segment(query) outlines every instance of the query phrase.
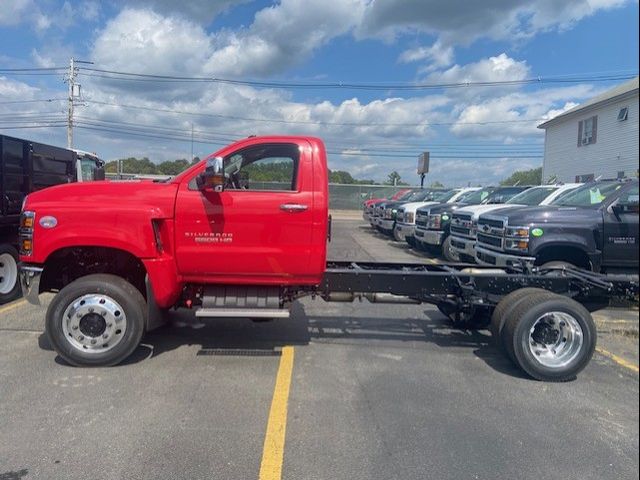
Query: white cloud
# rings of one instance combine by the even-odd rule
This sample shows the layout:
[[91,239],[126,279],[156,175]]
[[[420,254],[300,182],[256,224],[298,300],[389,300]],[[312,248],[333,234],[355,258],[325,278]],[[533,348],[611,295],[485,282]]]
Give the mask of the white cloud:
[[461,110],[454,125],[450,129],[452,133],[461,138],[489,139],[503,141],[521,138],[541,137],[543,133],[536,127],[543,121],[575,105],[577,102],[570,102],[569,99],[584,99],[594,96],[599,92],[590,85],[578,85],[570,87],[541,89],[531,92],[516,92],[484,100],[479,103],[472,103],[464,106]]
[[515,60],[504,53],[464,65],[455,65],[443,71],[431,73],[428,77],[429,81],[435,83],[455,83],[478,82],[494,82],[526,79],[530,73],[530,68],[525,61],[519,61]]
[[519,38],[527,38],[539,32],[554,29],[566,29],[582,19],[599,11],[620,7],[630,0],[485,0],[478,2],[469,2],[465,0],[449,0],[445,2],[438,0],[376,0],[368,5],[358,31],[361,36],[379,35],[392,37],[406,31],[419,31],[437,35],[446,44],[460,44],[467,45],[480,38],[488,38],[498,40],[511,40]]
[[125,6],[148,8],[159,13],[164,14],[178,15],[202,24],[209,24],[215,16],[237,5],[249,2],[253,0],[190,0],[186,2],[178,2],[175,0],[118,0],[114,3],[119,7]]
[[406,63],[417,62],[426,60],[428,62],[427,66],[423,67],[423,71],[428,72],[440,68],[446,67],[452,64],[454,60],[454,47],[443,45],[439,40],[429,47],[419,47],[407,50],[402,53],[399,59],[401,62]]
[[32,7],[32,0],[4,0],[0,9],[0,26],[8,26],[20,24],[28,10]]

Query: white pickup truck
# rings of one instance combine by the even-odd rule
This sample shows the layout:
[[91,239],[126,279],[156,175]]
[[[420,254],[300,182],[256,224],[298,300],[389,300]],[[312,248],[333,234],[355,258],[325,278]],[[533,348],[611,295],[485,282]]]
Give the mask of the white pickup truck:
[[410,245],[415,246],[414,233],[416,224],[415,219],[417,210],[422,207],[435,204],[456,203],[466,196],[469,192],[478,190],[480,187],[470,187],[468,188],[458,188],[442,193],[442,195],[429,202],[413,202],[404,204],[399,207],[396,216],[396,223],[393,234],[395,240],[400,242],[407,241]]

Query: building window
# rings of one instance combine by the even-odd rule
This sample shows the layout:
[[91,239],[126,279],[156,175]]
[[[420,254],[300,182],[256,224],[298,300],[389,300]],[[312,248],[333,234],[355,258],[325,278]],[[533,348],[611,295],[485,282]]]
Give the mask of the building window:
[[596,175],[592,174],[584,174],[582,175],[576,175],[575,180],[576,183],[583,183],[590,182],[594,181]]
[[628,107],[625,107],[621,108],[618,114],[617,120],[620,121],[626,121],[628,117]]
[[578,135],[578,147],[596,143],[597,135],[597,116],[593,116],[579,122]]

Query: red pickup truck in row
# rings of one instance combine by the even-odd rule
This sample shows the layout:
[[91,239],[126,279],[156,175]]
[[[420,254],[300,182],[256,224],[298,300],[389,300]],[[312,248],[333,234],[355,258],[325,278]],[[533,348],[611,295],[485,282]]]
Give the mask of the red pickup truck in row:
[[[637,278],[609,278],[610,289],[592,278],[597,274],[559,275],[546,272],[526,273],[496,268],[326,262],[327,239],[330,234],[327,157],[323,141],[312,137],[276,136],[248,138],[226,147],[168,181],[95,182],[57,186],[30,194],[25,201],[20,224],[21,281],[25,297],[37,304],[40,292],[57,292],[46,313],[46,332],[52,345],[61,357],[73,365],[116,365],[132,353],[145,332],[163,324],[167,310],[180,307],[194,308],[196,317],[288,318],[290,303],[305,295],[319,296],[328,301],[352,301],[357,298],[377,302],[434,303],[454,321],[466,324],[493,316],[493,323],[506,332],[505,345],[515,361],[535,378],[564,379],[576,374],[589,360],[595,344],[595,327],[588,311],[576,299],[589,307],[617,294],[627,296],[637,289]],[[559,341],[544,314],[552,309],[572,317],[572,328],[580,330],[580,344],[553,347],[564,358],[555,366],[539,362],[526,346],[531,330],[536,328],[536,341],[542,346]],[[252,175],[275,170],[284,179],[279,190],[262,190],[251,182]],[[513,295],[528,286],[529,297],[540,294],[538,316],[532,316],[531,309],[517,310]],[[502,298],[514,309],[495,308]],[[520,330],[511,331],[522,323],[527,325]]]

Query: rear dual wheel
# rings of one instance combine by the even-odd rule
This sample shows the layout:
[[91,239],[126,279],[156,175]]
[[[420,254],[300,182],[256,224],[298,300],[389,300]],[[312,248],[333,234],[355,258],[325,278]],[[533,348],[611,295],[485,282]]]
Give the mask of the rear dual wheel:
[[[588,310],[576,301],[541,289],[521,289],[505,297],[493,313],[491,329],[514,362],[531,377],[539,380],[560,382],[574,379],[588,364],[594,353],[597,337],[596,327]],[[503,320],[502,329],[496,318],[501,316]]]
[[144,330],[146,315],[146,303],[141,293],[127,281],[118,276],[105,274],[96,274],[83,277],[64,287],[53,299],[47,310],[45,327],[48,338],[55,351],[67,362],[75,366],[111,366],[120,363],[134,351],[140,342]]

